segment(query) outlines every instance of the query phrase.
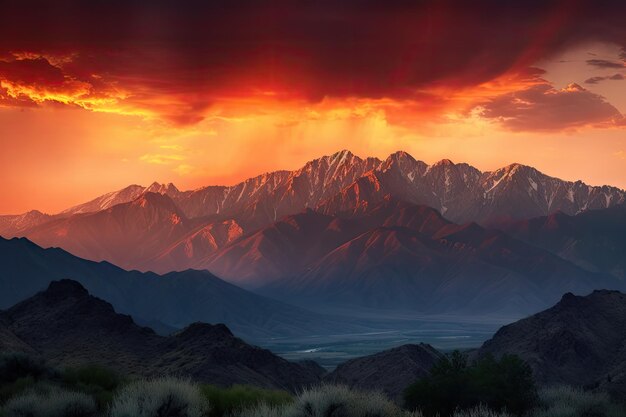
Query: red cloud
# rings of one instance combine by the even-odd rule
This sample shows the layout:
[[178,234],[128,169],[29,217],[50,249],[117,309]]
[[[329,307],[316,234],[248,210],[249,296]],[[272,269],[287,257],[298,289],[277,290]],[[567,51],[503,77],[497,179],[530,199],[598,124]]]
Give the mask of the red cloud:
[[[539,59],[575,42],[592,39],[615,42],[626,47],[626,30],[621,19],[626,13],[626,2],[551,2],[459,1],[368,1],[262,2],[256,3],[187,1],[183,4],[167,1],[114,0],[103,2],[66,2],[48,6],[25,0],[3,5],[3,15],[11,17],[0,28],[0,53],[23,51],[38,54],[73,56],[54,67],[62,71],[63,79],[84,82],[96,98],[117,100],[123,111],[150,114],[181,124],[190,124],[202,119],[208,107],[218,100],[270,94],[276,99],[318,101],[325,97],[389,98],[419,100],[424,89],[439,85],[458,88],[472,87],[513,71],[519,71]],[[4,75],[13,84],[28,81],[30,68]],[[46,76],[37,83],[40,88],[53,85],[53,79]]]
[[539,131],[567,129],[591,125],[608,126],[615,126],[624,124],[624,116],[601,96],[593,93],[576,84],[571,84],[560,90],[554,89],[550,84],[542,83],[528,88],[524,90],[505,94],[494,98],[481,105],[482,110],[481,115],[486,118],[499,120],[508,129],[519,131]]

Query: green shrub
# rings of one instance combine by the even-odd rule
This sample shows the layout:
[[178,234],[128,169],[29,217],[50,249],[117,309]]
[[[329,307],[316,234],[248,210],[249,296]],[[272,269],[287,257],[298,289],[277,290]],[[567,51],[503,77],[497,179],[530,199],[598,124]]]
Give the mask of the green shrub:
[[14,353],[0,353],[0,384],[11,383],[21,378],[30,377],[37,379],[46,376],[49,372],[42,359],[33,357],[23,353],[16,352]]
[[224,388],[212,385],[202,385],[201,392],[211,405],[209,417],[221,417],[229,414],[236,410],[253,407],[261,404],[265,404],[271,407],[280,406],[292,402],[293,400],[290,394],[284,391],[274,390],[268,390],[249,386],[239,385],[235,385],[228,388]]
[[349,389],[343,386],[331,386],[327,385],[306,390],[299,394],[293,403],[286,405],[275,407],[263,404],[250,409],[235,412],[233,416],[240,417],[398,417],[405,416],[405,412],[391,402],[382,393],[366,393]]
[[61,377],[62,382],[69,388],[94,396],[100,410],[106,407],[112,402],[114,392],[121,384],[121,378],[114,372],[108,369],[94,365],[88,365],[71,368],[67,368],[62,372]]
[[612,403],[608,395],[603,393],[598,393],[586,392],[578,388],[566,387],[555,387],[542,389],[539,394],[540,401],[538,406],[531,414],[532,417],[622,417],[626,416],[626,410],[623,406]]
[[442,358],[440,362],[433,367],[429,376],[408,387],[405,393],[405,406],[410,409],[421,409],[426,416],[451,416],[457,410],[464,410],[476,407],[482,404],[496,411],[507,410],[513,414],[520,415],[533,407],[538,399],[530,367],[516,356],[512,355],[504,355],[499,362],[490,356],[480,360],[469,366],[465,356],[456,351],[449,357]]
[[33,391],[21,394],[8,401],[3,408],[3,412],[6,417],[91,417],[95,415],[97,411],[95,402],[92,398],[85,394],[55,389],[51,389],[44,392]]
[[124,387],[115,395],[110,411],[110,417],[200,417],[206,415],[209,411],[208,403],[200,391],[199,387],[187,381],[173,378],[160,378],[162,379],[144,380],[138,381]]
[[88,365],[71,368],[66,368],[62,374],[63,382],[69,385],[78,386],[93,386],[101,388],[105,390],[112,391],[117,388],[121,381],[120,377],[114,371],[95,365]]

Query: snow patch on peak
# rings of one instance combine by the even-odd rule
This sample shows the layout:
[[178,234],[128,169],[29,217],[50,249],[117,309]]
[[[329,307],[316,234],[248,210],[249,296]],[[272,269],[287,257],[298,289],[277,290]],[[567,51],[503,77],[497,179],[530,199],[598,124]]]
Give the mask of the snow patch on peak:
[[331,164],[335,164],[339,165],[356,158],[360,161],[360,158],[356,157],[353,153],[348,150],[343,150],[337,152],[330,157],[331,163]]

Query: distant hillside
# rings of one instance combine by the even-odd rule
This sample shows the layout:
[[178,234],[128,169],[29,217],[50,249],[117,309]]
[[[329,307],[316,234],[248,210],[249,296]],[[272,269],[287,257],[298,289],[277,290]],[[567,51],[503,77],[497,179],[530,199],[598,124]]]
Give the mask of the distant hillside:
[[[512,237],[498,230],[485,228],[475,223],[457,225],[445,219],[434,209],[424,206],[417,206],[388,197],[381,203],[369,208],[360,215],[347,218],[326,216],[311,211],[284,219],[246,239],[241,239],[228,246],[229,250],[211,264],[224,276],[230,276],[227,266],[249,280],[248,285],[264,279],[258,275],[258,269],[270,269],[275,271],[273,280],[259,290],[262,294],[321,310],[327,306],[375,308],[389,310],[411,310],[425,313],[526,315],[550,306],[566,291],[583,294],[598,288],[622,289],[625,284],[614,277],[589,272],[547,251]],[[238,265],[230,252],[247,262]],[[289,250],[301,247],[300,257]]]
[[163,275],[126,271],[106,262],[98,263],[78,258],[60,249],[44,249],[23,238],[6,240],[0,237],[0,308],[6,308],[46,288],[51,281],[66,278],[77,280],[93,294],[111,302],[117,311],[131,315],[143,323],[159,324],[175,328],[181,328],[197,321],[226,324],[240,336],[250,340],[257,340],[268,336],[301,335],[356,330],[360,328],[332,317],[317,314],[254,294],[223,281],[206,271],[195,271],[191,270]]
[[620,205],[602,210],[592,210],[572,216],[561,212],[557,212],[547,216],[512,222],[505,222],[499,225],[501,229],[513,236],[550,251],[571,262],[591,271],[610,274],[621,280],[626,282],[626,205]]
[[427,375],[434,364],[441,358],[442,354],[427,344],[405,345],[371,355],[350,360],[340,365],[331,373],[324,378],[326,382],[338,384],[342,384],[369,391],[382,391],[397,401],[401,403],[403,393],[406,388],[417,380]]
[[501,328],[492,339],[484,343],[477,355],[493,354],[497,356],[507,353],[517,354],[530,364],[533,370],[535,379],[542,384],[564,384],[592,388],[597,387],[605,389],[623,399],[626,395],[626,294],[615,291],[600,290],[583,297],[566,293],[555,306],[532,316]]
[[175,335],[167,337],[158,336],[151,329],[138,326],[129,316],[117,314],[109,303],[90,295],[79,283],[69,280],[53,281],[46,290],[13,306],[4,313],[3,328],[13,334],[8,337],[0,330],[0,347],[12,343],[12,338],[17,337],[30,349],[39,353],[52,365],[98,364],[112,368],[123,374],[152,376],[167,374],[190,377],[199,381],[227,386],[234,384],[250,384],[261,387],[286,389],[291,391],[320,382],[319,376],[309,368],[282,359],[263,349],[249,345],[234,336],[226,326],[194,323]]

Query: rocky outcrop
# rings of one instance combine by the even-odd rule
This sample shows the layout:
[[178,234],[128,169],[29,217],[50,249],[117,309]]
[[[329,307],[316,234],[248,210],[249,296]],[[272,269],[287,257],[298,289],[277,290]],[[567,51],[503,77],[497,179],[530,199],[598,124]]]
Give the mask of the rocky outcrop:
[[517,322],[503,327],[478,350],[478,356],[492,354],[497,357],[503,354],[516,354],[526,361],[532,368],[536,381],[543,385],[562,384],[592,388],[601,388],[618,395],[626,395],[626,294],[615,291],[600,290],[583,297],[568,293],[553,307]]

